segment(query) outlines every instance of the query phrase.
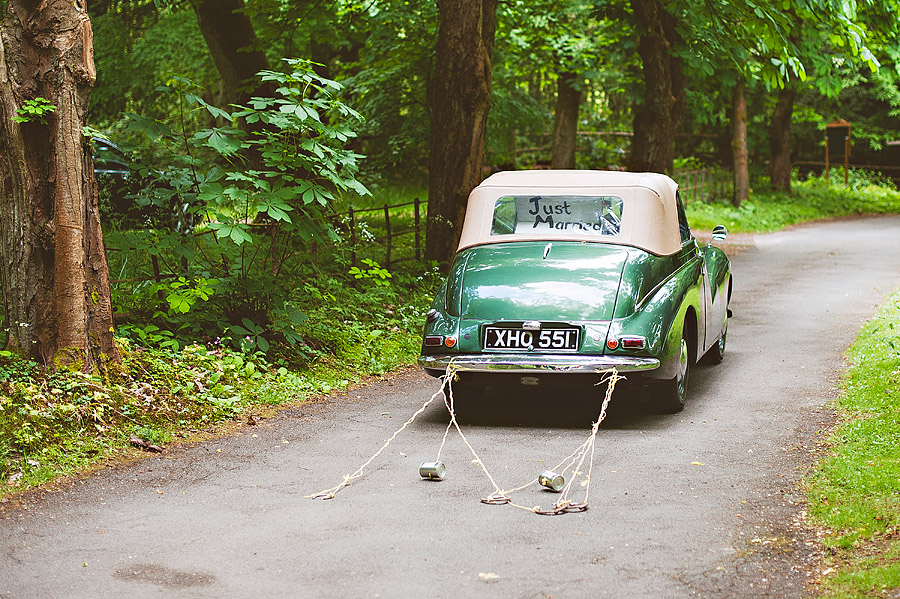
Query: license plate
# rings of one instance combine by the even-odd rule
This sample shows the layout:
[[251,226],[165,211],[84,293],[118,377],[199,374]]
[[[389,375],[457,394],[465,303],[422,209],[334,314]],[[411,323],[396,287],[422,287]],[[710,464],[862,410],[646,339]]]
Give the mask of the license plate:
[[533,331],[514,328],[486,327],[485,332],[485,349],[498,350],[524,350],[555,351],[577,350],[578,344],[579,328],[561,328]]

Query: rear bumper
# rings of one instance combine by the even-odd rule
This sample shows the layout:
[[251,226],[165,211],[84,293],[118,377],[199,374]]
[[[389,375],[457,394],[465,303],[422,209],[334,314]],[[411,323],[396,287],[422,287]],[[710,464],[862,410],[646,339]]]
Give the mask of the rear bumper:
[[421,355],[417,361],[431,376],[442,376],[450,366],[455,371],[484,372],[531,373],[599,373],[614,368],[619,372],[632,372],[649,371],[659,368],[661,362],[655,358],[622,356],[588,355],[543,355],[511,353],[492,353],[486,354],[436,355]]

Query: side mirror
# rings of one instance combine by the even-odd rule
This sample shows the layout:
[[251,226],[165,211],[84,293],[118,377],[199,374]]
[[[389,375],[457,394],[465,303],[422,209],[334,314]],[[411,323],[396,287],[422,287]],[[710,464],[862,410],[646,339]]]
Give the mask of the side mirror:
[[727,234],[727,230],[725,226],[721,225],[717,225],[712,231],[712,240],[722,240],[726,238]]

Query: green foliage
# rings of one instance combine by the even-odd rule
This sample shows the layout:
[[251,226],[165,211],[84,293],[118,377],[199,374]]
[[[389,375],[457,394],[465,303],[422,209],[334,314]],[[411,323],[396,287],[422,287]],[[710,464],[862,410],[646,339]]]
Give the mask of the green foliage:
[[130,434],[136,434],[151,442],[161,442],[171,437],[171,431],[210,424],[232,417],[253,401],[256,381],[265,376],[266,363],[259,356],[246,356],[222,350],[211,351],[199,346],[191,346],[178,353],[141,349],[130,351],[128,341],[119,339],[126,355],[122,367],[105,378],[69,371],[53,374],[42,374],[33,363],[0,357],[0,372],[8,376],[0,378],[0,487],[36,484],[123,448]]
[[168,288],[169,292],[166,296],[166,300],[169,304],[169,314],[177,313],[184,314],[188,313],[198,300],[205,301],[209,299],[213,292],[213,288],[209,285],[214,282],[201,277],[190,281],[181,275],[177,280],[167,283],[157,284],[156,289]]
[[[559,74],[574,73],[582,96],[578,125],[580,132],[618,131],[629,128],[631,121],[630,105],[639,95],[633,73],[640,68],[630,23],[612,14],[618,9],[601,10],[596,3],[573,0],[562,2],[528,2],[518,0],[499,4],[497,11],[497,30],[493,55],[493,98],[486,134],[486,161],[502,169],[525,168],[550,162],[551,138]],[[580,136],[577,156],[578,168],[608,168],[622,163],[627,140],[613,136]]]
[[16,110],[16,116],[13,117],[13,121],[20,123],[26,123],[35,122],[43,124],[47,124],[47,115],[51,114],[56,111],[56,106],[50,103],[50,101],[42,97],[38,97],[34,99],[25,101],[21,107]]
[[813,176],[806,181],[794,181],[791,196],[767,192],[753,193],[748,201],[742,202],[741,208],[735,208],[726,200],[710,203],[691,202],[686,205],[686,210],[691,226],[700,229],[710,229],[718,224],[724,224],[730,232],[768,232],[778,230],[790,225],[825,218],[864,214],[891,214],[900,213],[900,192],[891,184],[878,179],[880,185],[871,181],[872,176],[855,171],[850,185],[844,186],[842,176],[832,175],[830,182]]
[[822,597],[852,597],[877,596],[884,587],[900,587],[900,570],[897,566],[900,549],[896,534],[900,527],[900,497],[897,493],[897,483],[900,478],[900,445],[897,428],[900,417],[900,304],[900,293],[895,293],[865,326],[848,352],[851,364],[843,379],[842,392],[835,404],[843,421],[831,434],[828,440],[830,451],[807,481],[808,510],[815,524],[824,528],[823,542],[835,551],[833,559],[839,567],[839,572],[823,579]]
[[343,2],[335,24],[341,31],[333,43],[344,46],[335,50],[337,57],[333,62],[334,71],[345,87],[348,98],[367,118],[360,131],[360,141],[367,156],[365,170],[366,180],[423,179],[427,166],[430,115],[427,109],[427,83],[432,70],[438,19],[437,4],[429,0],[380,0],[375,7],[356,2]]
[[[412,360],[416,356],[421,342],[419,336],[431,295],[440,283],[441,276],[437,268],[433,265],[424,273],[381,273],[392,277],[393,284],[379,285],[380,276],[376,274],[370,284],[356,287],[348,283],[346,279],[324,274],[315,277],[296,290],[294,298],[300,308],[309,318],[297,329],[307,343],[305,350],[308,359],[329,361],[332,355],[348,361],[364,364],[372,372],[381,374],[406,359]],[[373,261],[372,268],[381,268]]]
[[891,156],[883,153],[886,143],[895,139],[900,128],[900,76],[886,67],[875,73],[856,72],[848,68],[842,73],[843,85],[837,97],[825,97],[814,90],[809,90],[800,97],[803,112],[795,116],[794,153],[804,159],[820,161],[824,158],[824,125],[839,118],[849,121],[852,125],[851,136],[852,140],[851,161],[858,164],[892,164]]
[[[198,25],[196,15],[188,3],[124,3],[117,4],[115,9],[100,15],[91,15],[94,34],[94,53],[98,74],[98,82],[91,95],[90,120],[98,127],[107,131],[107,135],[126,142],[137,141],[131,138],[120,115],[125,112],[163,116],[180,114],[176,96],[158,93],[158,86],[174,77],[180,77],[196,82],[204,92],[205,97],[214,98],[219,91],[219,76]],[[188,123],[188,128],[199,128],[200,122]],[[149,153],[157,157],[151,147]],[[97,7],[91,4],[89,10]],[[178,52],[171,51],[177,46]]]
[[676,51],[689,69],[708,77],[724,69],[719,65],[728,64],[727,70],[740,72],[746,79],[759,79],[770,89],[780,89],[790,80],[805,81],[810,74],[816,73],[823,94],[835,93],[826,83],[836,67],[849,62],[859,62],[876,71],[880,63],[867,45],[866,30],[853,3],[836,0],[813,2],[786,0],[778,3],[762,2],[719,3],[685,2],[686,10],[678,12],[680,34],[687,42]]
[[119,332],[126,337],[134,340],[143,345],[174,351],[178,351],[181,347],[190,343],[190,339],[177,336],[172,330],[161,328],[152,322],[143,324],[125,324],[119,327]]
[[[209,340],[206,345],[166,343],[178,336],[155,325],[120,327],[129,337],[117,337],[125,359],[121,367],[102,378],[70,372],[47,376],[32,362],[0,354],[0,495],[18,488],[39,484],[125,450],[132,435],[156,445],[172,442],[194,431],[262,410],[265,406],[278,405],[345,388],[362,376],[379,375],[414,361],[420,346],[420,330],[428,304],[442,276],[434,266],[422,274],[392,272],[394,285],[355,289],[346,279],[306,272],[306,283],[294,291],[284,311],[273,316],[296,334],[296,344],[291,350],[282,344],[269,346],[269,356],[263,354],[266,338],[260,326],[247,318],[228,328],[228,337]],[[149,348],[141,340],[165,348]]]
[[269,342],[264,338],[265,329],[257,325],[247,318],[243,318],[241,322],[243,326],[239,325],[232,325],[227,328],[228,332],[238,336],[237,341],[242,351],[252,351],[256,349],[266,353],[269,349]]
[[[369,193],[356,177],[361,156],[345,147],[356,137],[355,128],[363,118],[336,97],[342,86],[316,74],[313,62],[286,59],[287,72],[265,71],[258,75],[276,91],[273,97],[253,97],[247,106],[235,106],[232,113],[213,106],[197,95],[190,81],[173,77],[159,93],[174,95],[182,115],[192,115],[175,122],[198,122],[197,112],[207,115],[211,125],[194,132],[158,119],[129,114],[130,126],[155,146],[169,148],[168,164],[161,168],[138,167],[148,184],[135,200],[145,206],[168,207],[184,216],[175,231],[145,230],[123,233],[127,246],[145,248],[148,253],[183,273],[177,279],[153,285],[144,285],[118,298],[144,313],[152,312],[155,330],[141,324],[123,330],[143,342],[175,347],[183,345],[183,334],[200,331],[208,337],[223,336],[239,348],[267,351],[277,334],[293,346],[301,340],[296,328],[305,318],[288,299],[294,284],[289,274],[301,268],[312,245],[329,246],[339,239],[331,204],[346,193],[359,197]],[[169,306],[164,313],[154,306],[162,295]]]
[[361,268],[356,266],[350,267],[349,274],[358,280],[370,281],[377,286],[390,286],[389,280],[392,276],[390,272],[382,267],[375,261],[371,259],[363,259],[362,263],[369,268]]

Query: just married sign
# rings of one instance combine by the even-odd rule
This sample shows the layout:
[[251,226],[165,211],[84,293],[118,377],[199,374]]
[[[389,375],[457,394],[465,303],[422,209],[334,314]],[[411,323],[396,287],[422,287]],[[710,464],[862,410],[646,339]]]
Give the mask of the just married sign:
[[[614,196],[516,196],[502,198],[496,203],[494,220],[496,230],[498,219],[506,223],[510,233],[530,233],[573,232],[601,235],[618,235],[622,210],[622,199]],[[510,222],[514,217],[514,224]]]

